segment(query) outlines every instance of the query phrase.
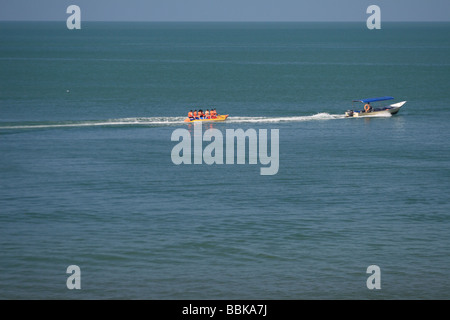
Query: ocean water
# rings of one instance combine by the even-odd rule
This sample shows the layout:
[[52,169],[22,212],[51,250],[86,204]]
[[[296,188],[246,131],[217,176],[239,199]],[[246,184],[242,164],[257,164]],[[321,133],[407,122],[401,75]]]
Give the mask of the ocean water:
[[[450,23],[383,23],[381,30],[368,30],[363,23],[107,23],[83,22],[81,30],[68,30],[63,22],[0,22],[0,299],[450,299],[450,145]],[[183,122],[188,110],[214,108],[230,117],[226,122],[203,124],[202,130],[213,128],[226,135],[227,129],[279,129],[279,171],[274,175],[260,175],[261,164],[174,164],[170,153],[178,141],[171,141],[171,134],[180,127],[193,132],[193,126]],[[407,102],[396,116],[352,119],[342,117],[347,109],[363,107],[351,100],[388,95]],[[69,265],[78,265],[81,271],[81,289],[68,290]],[[381,289],[367,289],[368,266],[379,265]]]

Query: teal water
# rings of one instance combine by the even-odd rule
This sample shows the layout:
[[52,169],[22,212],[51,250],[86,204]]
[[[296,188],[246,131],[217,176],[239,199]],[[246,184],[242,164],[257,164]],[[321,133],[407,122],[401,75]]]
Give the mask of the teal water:
[[[449,299],[450,157],[449,141],[450,23],[383,23],[382,30],[370,30],[362,23],[83,23],[81,30],[70,30],[63,23],[0,22],[0,299]],[[276,175],[260,176],[260,165],[174,165],[171,159],[172,133],[177,128],[193,129],[182,122],[189,109],[214,107],[221,113],[230,113],[228,122],[203,125],[203,129],[216,128],[225,135],[226,129],[279,129],[279,170]],[[344,111],[353,107],[351,100],[388,95],[407,102],[396,116],[365,119],[344,119]],[[81,290],[68,290],[66,285],[68,265],[78,265],[81,270]],[[377,264],[381,271],[381,290],[368,290],[366,268]]]

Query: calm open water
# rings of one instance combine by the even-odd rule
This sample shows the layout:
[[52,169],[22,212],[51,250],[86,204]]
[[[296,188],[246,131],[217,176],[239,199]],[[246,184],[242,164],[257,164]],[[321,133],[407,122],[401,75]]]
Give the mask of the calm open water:
[[[64,22],[38,23],[0,22],[0,299],[450,299],[450,145],[450,23],[384,23],[381,30],[368,30],[364,23],[82,23],[82,30],[67,30]],[[176,165],[171,161],[172,133],[177,128],[193,129],[182,122],[189,109],[212,107],[231,116],[227,122],[203,125],[203,129],[217,128],[225,135],[227,129],[279,129],[279,172],[275,175],[260,175],[261,165]],[[388,95],[395,97],[394,102],[407,101],[397,116],[365,119],[346,119],[341,115],[353,106],[351,100]],[[68,265],[78,265],[81,270],[81,290],[69,290],[66,285]],[[379,265],[381,272],[381,289],[368,290],[366,283],[369,265]]]

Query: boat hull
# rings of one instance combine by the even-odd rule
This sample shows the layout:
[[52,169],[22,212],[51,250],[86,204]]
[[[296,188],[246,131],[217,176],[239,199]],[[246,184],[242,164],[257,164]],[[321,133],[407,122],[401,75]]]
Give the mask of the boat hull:
[[370,117],[379,116],[385,114],[389,114],[393,115],[397,114],[400,110],[400,108],[407,102],[405,101],[401,101],[403,102],[396,103],[391,105],[387,107],[375,109],[373,111],[369,112],[365,112],[364,110],[356,111],[350,110],[345,113],[346,118],[347,117]]
[[225,121],[228,117],[228,115],[218,115],[217,117],[213,118],[207,118],[195,119],[187,118],[183,121],[186,122],[190,122],[188,123],[195,122],[214,122]]

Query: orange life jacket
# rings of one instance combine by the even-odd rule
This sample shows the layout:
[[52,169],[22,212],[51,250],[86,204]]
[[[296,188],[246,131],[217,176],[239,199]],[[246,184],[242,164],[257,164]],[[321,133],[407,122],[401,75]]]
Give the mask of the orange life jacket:
[[197,111],[194,111],[193,116],[196,117],[197,117]]
[[193,113],[191,112],[189,112],[188,115],[189,118],[192,118],[193,117]]

